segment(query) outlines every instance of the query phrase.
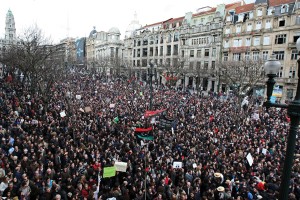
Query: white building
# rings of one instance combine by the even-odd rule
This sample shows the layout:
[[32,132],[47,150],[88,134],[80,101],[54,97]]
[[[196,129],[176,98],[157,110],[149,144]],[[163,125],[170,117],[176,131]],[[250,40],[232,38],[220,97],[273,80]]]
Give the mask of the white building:
[[97,32],[94,28],[87,39],[86,46],[86,52],[87,64],[88,68],[93,68],[97,71],[109,74],[112,73],[117,73],[122,66],[124,66],[123,59],[123,42],[120,38],[121,33],[119,29],[115,27],[111,27],[108,32],[101,31]]
[[[6,48],[11,44],[15,42],[16,42],[16,31],[15,24],[14,15],[13,15],[11,10],[8,10],[7,15],[6,13],[5,28],[5,33],[4,38],[1,38],[0,36],[0,52],[5,51]],[[4,77],[3,76],[4,70],[3,68],[5,67],[1,64],[0,65],[0,78]]]

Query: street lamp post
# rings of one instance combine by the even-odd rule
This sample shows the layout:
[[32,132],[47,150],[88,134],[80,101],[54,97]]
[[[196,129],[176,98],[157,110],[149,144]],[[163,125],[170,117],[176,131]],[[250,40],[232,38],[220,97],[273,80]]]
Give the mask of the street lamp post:
[[[299,79],[298,81],[296,94],[295,98],[289,105],[276,103],[271,103],[271,98],[274,86],[276,82],[274,79],[279,71],[281,65],[279,61],[273,56],[264,64],[265,71],[268,77],[267,86],[267,101],[263,103],[266,108],[273,107],[282,108],[286,108],[291,121],[290,124],[290,128],[287,140],[286,152],[284,164],[281,179],[280,191],[279,196],[279,200],[288,200],[290,180],[293,163],[294,159],[294,155],[296,140],[296,136],[298,132],[298,128],[300,119],[300,84]],[[300,56],[297,60],[298,70],[298,78],[300,77]],[[299,53],[298,55],[300,55],[300,39],[297,39],[296,46]]]
[[153,89],[152,80],[154,75],[156,75],[156,70],[157,66],[155,65],[153,60],[151,60],[150,64],[148,66],[148,74],[149,78],[150,94],[150,103],[149,107],[150,109],[148,110],[152,110],[153,93]]

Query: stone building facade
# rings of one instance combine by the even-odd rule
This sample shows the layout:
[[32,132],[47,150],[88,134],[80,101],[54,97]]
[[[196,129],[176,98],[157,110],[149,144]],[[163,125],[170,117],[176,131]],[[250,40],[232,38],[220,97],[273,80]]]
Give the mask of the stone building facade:
[[[7,15],[6,13],[5,28],[5,33],[4,38],[1,38],[0,36],[0,52],[5,51],[6,48],[10,45],[17,42],[16,38],[16,34],[15,21],[14,16],[11,10],[8,10]],[[0,78],[4,77],[3,76],[4,70],[5,65],[4,67],[0,62]]]
[[225,15],[227,11],[243,4],[243,1],[225,5],[223,4],[213,8],[209,7],[198,9],[196,14],[189,12],[185,16],[176,18],[171,18],[167,20],[148,25],[134,31],[134,34],[124,40],[124,50],[131,55],[132,60],[130,61],[132,69],[137,77],[143,80],[147,80],[147,67],[152,59],[157,66],[158,70],[154,77],[156,78],[158,83],[166,84],[168,77],[173,76],[177,78],[176,85],[185,88],[185,87],[197,89],[204,91],[216,91],[219,84],[215,74],[218,70],[216,65],[219,61],[221,57],[223,26]]
[[236,2],[231,4],[221,4],[214,8],[206,7],[198,9],[196,14],[187,13],[180,31],[180,44],[181,56],[185,62],[186,74],[187,78],[184,83],[184,84],[190,88],[196,88],[197,90],[208,91],[217,91],[220,86],[219,79],[217,75],[219,70],[218,68],[218,64],[221,58],[223,27],[225,16],[228,11],[237,7],[243,4],[243,2]]
[[[277,92],[276,97],[280,100],[290,100],[295,96],[297,79],[297,63],[296,61],[298,53],[295,44],[300,35],[300,6],[299,2],[294,0],[256,0],[254,3],[242,5],[228,12],[225,21],[223,32],[224,37],[223,40],[222,61],[258,60],[261,59],[265,61],[273,54],[275,54],[277,59],[281,62],[282,66],[278,75],[277,82]],[[257,86],[259,90],[262,86],[264,89],[264,82]]]
[[91,31],[86,43],[86,48],[87,68],[92,68],[99,72],[109,75],[112,73],[119,73],[121,68],[124,66],[123,55],[124,55],[123,50],[123,42],[120,38],[121,33],[118,28],[113,27],[107,32],[102,31],[98,32],[95,29]]

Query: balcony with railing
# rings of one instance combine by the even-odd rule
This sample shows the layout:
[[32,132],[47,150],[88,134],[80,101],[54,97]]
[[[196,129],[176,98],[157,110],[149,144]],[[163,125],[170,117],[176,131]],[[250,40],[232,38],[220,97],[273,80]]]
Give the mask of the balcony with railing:
[[219,23],[213,23],[210,25],[203,25],[191,27],[183,29],[180,30],[180,34],[182,35],[183,34],[198,33],[203,32],[208,32],[214,30],[223,28],[221,27],[223,26]]
[[236,53],[241,53],[250,51],[250,47],[248,46],[243,46],[239,47],[229,47],[229,52]]

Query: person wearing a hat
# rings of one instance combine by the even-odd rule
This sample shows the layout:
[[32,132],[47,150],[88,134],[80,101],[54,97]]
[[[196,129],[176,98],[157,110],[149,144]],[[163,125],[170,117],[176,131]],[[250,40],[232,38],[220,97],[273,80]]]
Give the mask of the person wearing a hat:
[[219,188],[218,186],[214,194],[216,200],[225,200],[230,198],[230,196],[225,192],[225,188],[223,186],[219,186]]
[[216,172],[218,173],[214,173],[214,175],[215,179],[218,184],[222,184],[224,180],[224,177],[222,173]]

